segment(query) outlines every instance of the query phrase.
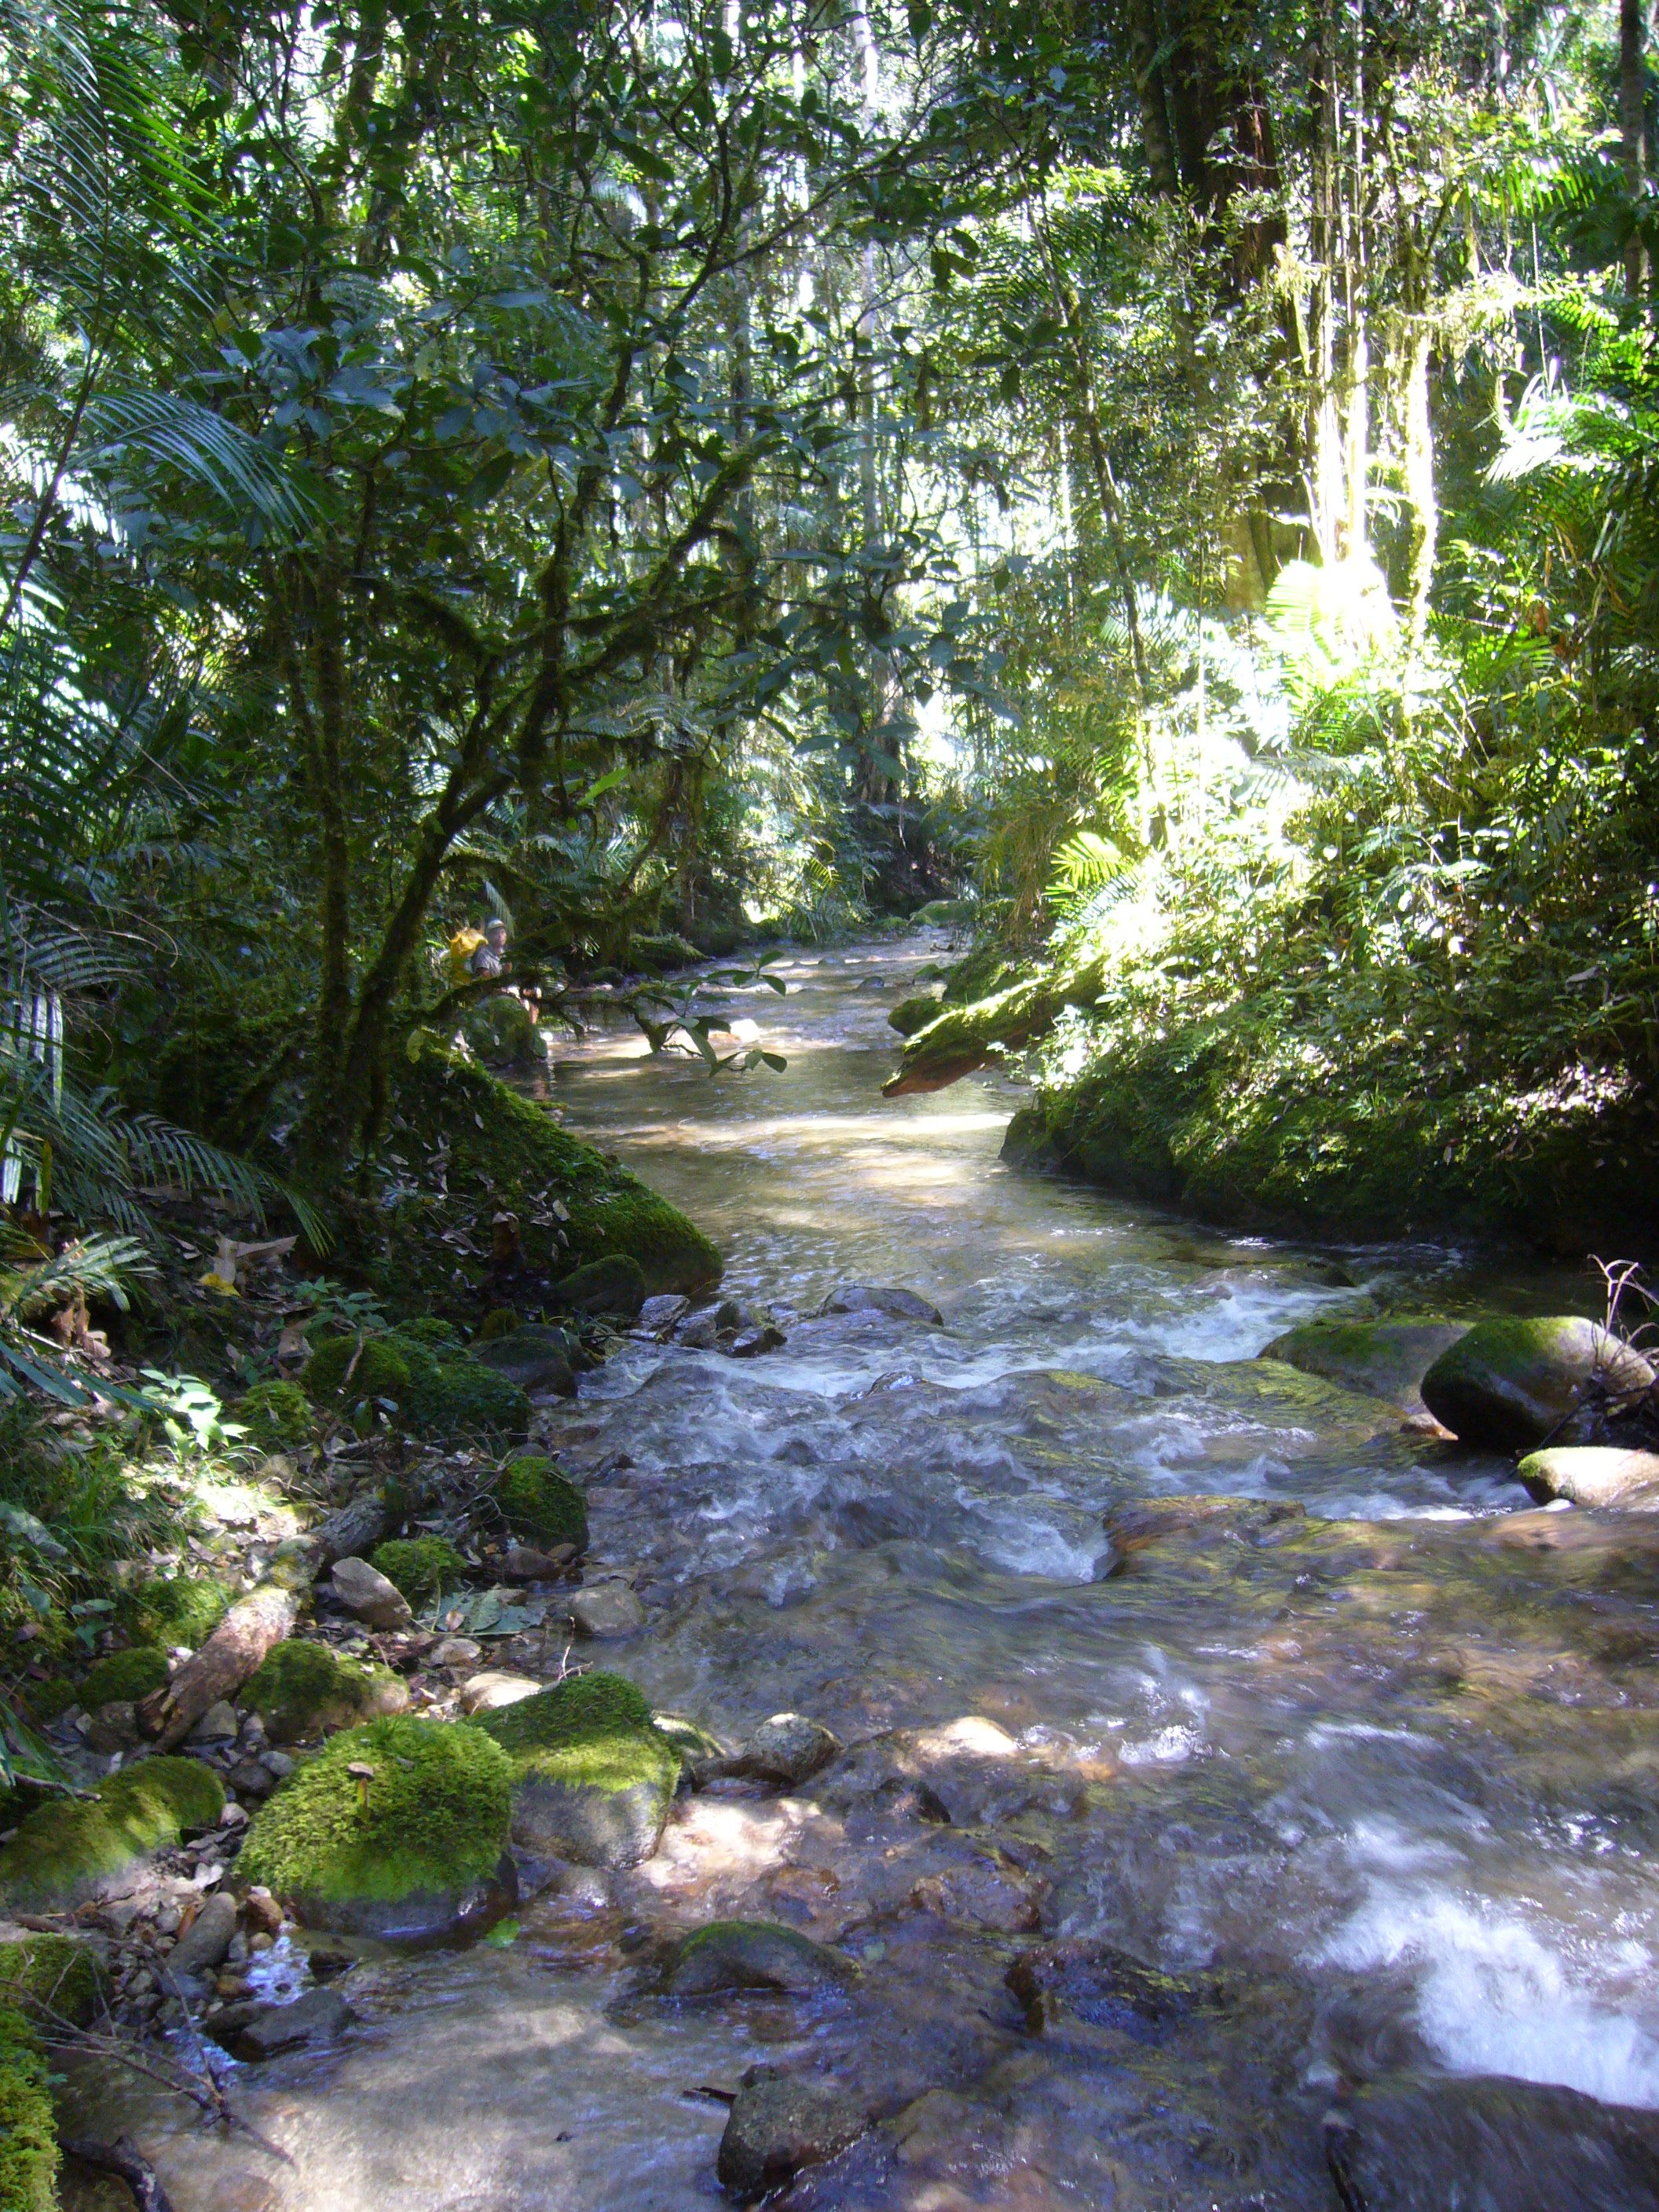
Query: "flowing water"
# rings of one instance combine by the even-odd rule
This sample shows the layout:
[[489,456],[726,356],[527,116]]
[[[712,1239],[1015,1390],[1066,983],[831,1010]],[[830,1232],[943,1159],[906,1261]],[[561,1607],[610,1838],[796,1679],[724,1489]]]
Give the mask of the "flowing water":
[[[883,2118],[911,2117],[797,2185],[791,2203],[903,2206],[1335,2207],[1319,2125],[1332,2097],[1379,2073],[1507,2075],[1659,2108],[1654,1841],[1659,1790],[1657,1531],[1530,1507],[1507,1470],[1407,1425],[1395,1408],[1255,1357],[1279,1331],[1313,1315],[1590,1308],[1586,1280],[1499,1272],[1431,1246],[1323,1249],[1229,1236],[1000,1164],[1016,1085],[994,1074],[896,1104],[878,1096],[895,1050],[885,1013],[937,945],[917,941],[785,959],[789,995],[746,1002],[788,1071],[711,1079],[619,1029],[561,1051],[545,1093],[572,1129],[605,1144],[700,1220],[729,1255],[723,1293],[771,1308],[788,1342],[751,1361],[632,1340],[544,1425],[589,1489],[596,1563],[631,1573],[649,1626],[603,1654],[667,1708],[733,1740],[781,1709],[814,1715],[853,1748],[793,1796],[727,1783],[681,1800],[661,1855],[629,1875],[575,1875],[526,1911],[512,1946],[368,1962],[350,1978],[362,2024],[337,2051],[236,2071],[240,2106],[292,2162],[204,2133],[155,2099],[140,2115],[182,2212],[281,2207],[283,2212],[632,2212],[714,2204],[722,2089],[758,2060],[830,2074]],[[671,2005],[653,1991],[655,1958],[673,1932],[726,1913],[787,1921],[860,1962],[848,1993]],[[940,1310],[942,1325],[817,1310],[846,1283],[908,1285]]]

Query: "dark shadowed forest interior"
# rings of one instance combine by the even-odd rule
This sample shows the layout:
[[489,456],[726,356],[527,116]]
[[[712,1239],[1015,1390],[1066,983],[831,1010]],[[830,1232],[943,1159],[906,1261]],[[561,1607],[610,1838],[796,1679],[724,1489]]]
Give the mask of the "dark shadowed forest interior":
[[672,2212],[764,2200],[793,2212],[1637,2212],[1659,2200],[1659,26],[1644,0],[0,0],[0,2212]]

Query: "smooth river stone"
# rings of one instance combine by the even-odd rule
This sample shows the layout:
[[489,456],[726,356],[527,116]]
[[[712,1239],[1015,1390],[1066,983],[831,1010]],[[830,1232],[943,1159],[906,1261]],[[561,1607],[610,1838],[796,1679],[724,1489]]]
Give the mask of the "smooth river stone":
[[1610,1447],[1556,1447],[1531,1454],[1522,1461],[1518,1471],[1521,1480],[1534,1489],[1584,1507],[1620,1506],[1636,1512],[1659,1512],[1659,1453]]

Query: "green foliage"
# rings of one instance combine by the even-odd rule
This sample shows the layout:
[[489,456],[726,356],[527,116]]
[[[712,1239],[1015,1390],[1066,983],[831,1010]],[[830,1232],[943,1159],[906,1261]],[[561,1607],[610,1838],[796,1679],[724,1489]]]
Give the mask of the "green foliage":
[[390,1540],[379,1546],[371,1555],[370,1564],[393,1583],[413,1607],[422,1607],[447,1589],[453,1589],[466,1581],[469,1569],[459,1553],[447,1539],[428,1535]]
[[93,1942],[65,1933],[37,1932],[12,1942],[0,1942],[0,2005],[38,2025],[45,2025],[48,2013],[82,2027],[88,2021],[106,1992],[107,1976]]
[[495,1496],[507,1526],[515,1534],[532,1538],[543,1546],[571,1543],[580,1554],[587,1548],[588,1529],[584,1494],[544,1456],[526,1455],[510,1462],[495,1486]]
[[237,1419],[251,1443],[273,1452],[301,1449],[311,1441],[313,1431],[313,1412],[303,1388],[297,1382],[279,1379],[259,1382],[246,1393],[234,1409]]
[[422,1316],[398,1323],[395,1335],[404,1342],[418,1344],[436,1351],[451,1350],[459,1351],[464,1345],[461,1332],[455,1325],[435,1316]]
[[26,2015],[11,2006],[0,2007],[0,2203],[9,2212],[56,2212],[59,2155],[46,2062]]
[[109,1702],[138,1701],[166,1685],[170,1672],[167,1652],[155,1647],[136,1646],[103,1657],[90,1668],[79,1688],[79,1701],[89,1712]]
[[240,1692],[240,1702],[263,1715],[274,1741],[297,1742],[401,1709],[409,1700],[402,1680],[386,1667],[351,1661],[314,1640],[294,1638],[276,1644]]
[[[239,1861],[239,1875],[288,1899],[401,1901],[415,1893],[453,1892],[493,1875],[507,1838],[511,1766],[505,1753],[474,1729],[400,1716],[341,1732],[295,1773],[257,1814]],[[373,1769],[368,1778],[352,1774],[354,1765]]]
[[10,1911],[61,1911],[82,1904],[152,1853],[216,1822],[225,1802],[222,1784],[210,1770],[192,1759],[165,1757],[148,1759],[104,1780],[91,1800],[52,1802],[39,1807],[24,1820],[12,1842],[0,1848],[0,1899]]
[[487,1343],[516,1333],[522,1325],[520,1316],[512,1307],[493,1308],[479,1326],[476,1340],[478,1343]]

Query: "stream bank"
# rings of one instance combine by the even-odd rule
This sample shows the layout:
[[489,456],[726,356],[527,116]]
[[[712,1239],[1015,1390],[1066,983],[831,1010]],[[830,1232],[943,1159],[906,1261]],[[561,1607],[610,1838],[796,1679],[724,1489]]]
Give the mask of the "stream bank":
[[[736,1085],[655,1059],[618,1032],[559,1060],[550,1083],[570,1129],[607,1143],[725,1247],[724,1296],[769,1310],[786,1342],[750,1360],[635,1336],[536,1424],[587,1494],[590,1577],[625,1580],[644,1620],[592,1654],[732,1747],[781,1710],[810,1715],[846,1748],[797,1784],[717,1771],[678,1800],[659,1854],[631,1869],[570,1869],[521,1911],[512,1942],[409,1955],[361,1945],[343,1980],[355,2020],[337,2042],[233,2070],[237,2107],[289,2160],[203,2130],[177,2101],[83,2077],[70,2111],[131,2121],[183,2211],[350,2212],[392,2202],[432,2212],[708,2205],[728,2096],[757,2065],[829,2081],[880,2125],[793,2185],[792,2204],[1334,2208],[1377,2185],[1431,2188],[1498,2141],[1513,2163],[1491,2180],[1505,2205],[1639,2202],[1651,2123],[1659,2099],[1659,2021],[1653,2006],[1657,1520],[1534,1510],[1507,1458],[1460,1451],[1376,1400],[1255,1355],[1297,1322],[1386,1310],[1595,1311],[1584,1277],[1514,1272],[1432,1245],[1325,1249],[1226,1237],[1000,1162],[1015,1087],[995,1075],[895,1108],[876,1097],[892,1056],[885,1016],[927,947],[801,956],[765,1026],[788,1072]],[[778,1923],[836,1949],[851,1972],[832,1985],[686,1999],[665,1993],[662,1964],[677,1936],[728,1916]],[[821,1309],[842,1285],[904,1284],[942,1316]],[[1599,2199],[1571,2166],[1583,2141],[1597,2147]]]

